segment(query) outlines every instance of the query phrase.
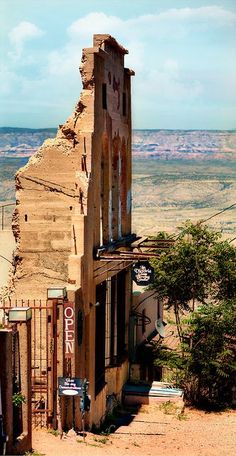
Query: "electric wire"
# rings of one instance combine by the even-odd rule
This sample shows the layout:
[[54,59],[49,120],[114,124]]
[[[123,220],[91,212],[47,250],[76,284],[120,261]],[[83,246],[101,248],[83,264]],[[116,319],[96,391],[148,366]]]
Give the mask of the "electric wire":
[[12,265],[13,265],[13,262],[12,262],[4,256],[0,254],[0,257],[8,262]]
[[[225,208],[224,208],[216,213],[205,219],[199,221],[199,225],[205,223],[215,217],[223,213],[228,210],[232,209],[235,205],[236,207],[236,203],[235,203],[231,205]],[[180,236],[180,235],[184,234],[187,230],[187,228],[182,230],[181,231],[179,234],[174,234],[168,237],[167,239],[175,239],[176,237],[176,241]],[[231,241],[235,239],[234,237]]]

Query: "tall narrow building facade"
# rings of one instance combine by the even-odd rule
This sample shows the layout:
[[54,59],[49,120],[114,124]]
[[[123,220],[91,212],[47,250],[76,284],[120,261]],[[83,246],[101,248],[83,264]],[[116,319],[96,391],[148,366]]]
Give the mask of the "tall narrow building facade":
[[[59,127],[56,138],[47,140],[24,168],[20,169],[16,177],[17,204],[13,219],[13,230],[17,243],[13,284],[13,295],[17,305],[28,305],[33,307],[32,369],[33,373],[32,387],[34,400],[40,410],[39,390],[43,406],[42,410],[47,410],[47,423],[57,424],[58,412],[57,403],[58,377],[88,379],[91,408],[87,415],[87,425],[99,424],[110,404],[120,398],[122,387],[128,375],[128,320],[131,301],[131,281],[128,261],[102,260],[101,252],[111,251],[116,246],[128,246],[131,238],[131,98],[130,86],[132,71],[124,67],[124,57],[127,52],[111,35],[95,35],[92,48],[83,49],[82,59],[80,68],[83,87],[79,101],[73,113],[64,124]],[[63,424],[70,427],[70,422],[71,398],[62,398]],[[75,399],[75,413],[78,426],[80,422],[79,399]],[[65,289],[66,295],[57,295],[59,289]]]

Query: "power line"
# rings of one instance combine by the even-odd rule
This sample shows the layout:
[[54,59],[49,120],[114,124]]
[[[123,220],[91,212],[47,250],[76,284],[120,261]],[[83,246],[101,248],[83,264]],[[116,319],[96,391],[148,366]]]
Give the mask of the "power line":
[[[235,205],[236,207],[236,203],[235,203],[231,205],[225,208],[224,208],[216,213],[205,219],[199,221],[199,225],[204,223],[208,221],[226,211],[232,209]],[[175,238],[178,239],[182,233],[183,235],[187,230],[187,228],[181,231],[181,233],[172,235],[167,239],[173,239]],[[233,238],[230,242],[234,240],[235,238]]]
[[2,255],[0,255],[0,257],[4,259],[12,265],[14,264],[8,259]]
[[236,206],[236,203],[232,204],[232,205],[227,207],[216,213],[204,220],[199,223],[204,223],[209,220],[215,217],[215,216],[219,215],[227,210],[231,209],[232,207]]

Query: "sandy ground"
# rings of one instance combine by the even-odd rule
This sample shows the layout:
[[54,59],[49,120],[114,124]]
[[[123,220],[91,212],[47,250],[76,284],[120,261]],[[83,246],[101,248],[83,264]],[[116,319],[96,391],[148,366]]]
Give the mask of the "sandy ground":
[[73,430],[70,436],[55,436],[44,430],[35,430],[33,436],[33,448],[41,454],[48,456],[73,456],[77,455],[84,456],[101,456],[105,455],[120,456],[126,455],[131,456],[145,455],[150,456],[162,455],[167,456],[231,456],[235,454],[236,442],[236,409],[219,413],[208,413],[192,409],[185,409],[184,414],[179,417],[175,415],[167,415],[160,410],[158,405],[144,405],[134,417],[129,425],[119,427],[115,433],[108,436],[96,435],[87,432],[84,444],[82,436],[75,435]]

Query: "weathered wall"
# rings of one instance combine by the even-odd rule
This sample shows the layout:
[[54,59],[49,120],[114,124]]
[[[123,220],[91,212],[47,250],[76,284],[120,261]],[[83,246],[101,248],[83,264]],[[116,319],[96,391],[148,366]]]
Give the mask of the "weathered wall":
[[[101,392],[102,400],[95,396],[94,390],[95,372],[95,299],[96,285],[128,266],[123,262],[106,264],[93,260],[94,249],[113,240],[119,239],[131,232],[131,117],[130,76],[134,73],[124,68],[124,55],[128,52],[108,35],[95,35],[92,48],[84,49],[80,68],[83,86],[79,101],[71,117],[59,128],[56,138],[47,140],[25,167],[19,170],[16,177],[17,205],[13,220],[13,230],[17,243],[17,248],[15,256],[14,295],[17,299],[45,299],[48,287],[55,285],[62,285],[67,287],[69,299],[76,303],[76,309],[82,308],[84,316],[84,336],[82,346],[75,349],[75,358],[72,363],[74,375],[85,376],[90,380],[90,392],[93,403],[89,422],[98,421],[104,413],[106,390]],[[114,380],[117,376],[117,368],[113,374],[109,372],[109,381],[116,386],[116,392],[120,393],[121,383]],[[126,333],[127,333],[131,286],[127,283]],[[120,367],[123,373],[122,382],[127,376],[127,368]]]
[[[58,131],[56,138],[47,140],[25,167],[19,170],[16,177],[16,188],[17,206],[13,220],[13,231],[17,242],[16,259],[16,268],[14,277],[15,293],[18,298],[45,298],[45,290],[49,285],[72,282],[79,286],[81,282],[79,257],[87,253],[91,261],[92,248],[110,240],[115,239],[130,232],[131,226],[131,148],[130,131],[131,127],[130,104],[130,71],[123,68],[125,50],[118,46],[116,42],[105,35],[97,35],[94,39],[94,48],[83,49],[81,69],[83,88],[79,101],[72,115]],[[106,104],[108,109],[103,109],[103,84],[106,84],[107,95]],[[124,97],[126,106],[124,114]]]
[[16,269],[14,277],[15,293],[18,299],[22,298],[45,299],[47,287],[56,284],[63,284],[69,282],[68,265],[69,255],[76,252],[73,224],[73,214],[80,211],[81,187],[87,184],[85,177],[85,183],[79,178],[81,163],[78,145],[74,147],[74,140],[65,136],[67,131],[63,126],[58,132],[56,139],[46,141],[42,147],[26,166],[19,171],[16,178],[17,198],[17,204],[13,221],[13,231],[17,240],[16,263]]

